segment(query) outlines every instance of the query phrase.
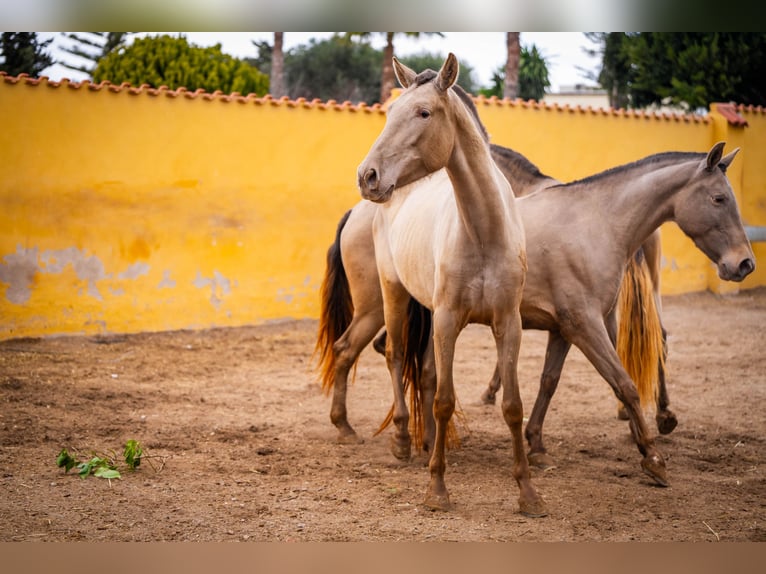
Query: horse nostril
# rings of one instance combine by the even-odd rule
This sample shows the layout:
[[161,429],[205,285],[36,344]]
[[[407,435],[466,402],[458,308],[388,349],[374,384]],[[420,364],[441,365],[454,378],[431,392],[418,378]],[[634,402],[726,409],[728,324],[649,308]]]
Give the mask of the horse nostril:
[[754,261],[750,258],[745,258],[740,264],[738,269],[741,277],[745,278],[744,277],[748,275],[754,270],[755,266]]
[[378,183],[377,172],[373,167],[367,170],[364,176],[364,180],[367,187],[371,189],[376,189]]

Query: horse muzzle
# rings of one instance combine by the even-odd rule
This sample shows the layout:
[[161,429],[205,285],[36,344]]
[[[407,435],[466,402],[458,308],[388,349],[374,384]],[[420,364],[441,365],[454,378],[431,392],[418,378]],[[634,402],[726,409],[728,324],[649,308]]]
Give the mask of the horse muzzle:
[[358,173],[358,185],[361,194],[364,199],[377,203],[385,203],[391,198],[395,185],[392,184],[387,186],[382,183],[377,171],[373,168],[362,169],[361,167]]
[[748,275],[754,271],[755,267],[755,260],[751,257],[746,257],[737,264],[735,265],[727,265],[725,262],[718,265],[718,274],[721,279],[729,281],[740,282],[744,280]]

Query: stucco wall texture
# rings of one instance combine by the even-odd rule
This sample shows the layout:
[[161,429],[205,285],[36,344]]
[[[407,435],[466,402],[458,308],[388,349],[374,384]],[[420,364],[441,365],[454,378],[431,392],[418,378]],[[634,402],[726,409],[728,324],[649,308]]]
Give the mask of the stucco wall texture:
[[[40,79],[0,76],[0,339],[75,333],[122,333],[254,324],[290,318],[316,318],[319,311],[319,288],[325,268],[325,255],[341,215],[359,200],[355,169],[385,124],[385,107],[223,94]],[[742,147],[729,173],[746,225],[766,226],[766,163],[762,154],[766,140],[766,112],[760,108],[727,106],[721,113],[714,104],[708,117],[626,113],[477,98],[476,104],[493,142],[517,149],[550,175],[566,182],[664,150],[707,151],[717,141],[726,140],[726,152]],[[758,268],[744,283],[733,285],[718,281],[712,265],[672,223],[663,226],[663,293],[672,294],[709,289],[720,292],[766,285],[766,243],[753,243]]]

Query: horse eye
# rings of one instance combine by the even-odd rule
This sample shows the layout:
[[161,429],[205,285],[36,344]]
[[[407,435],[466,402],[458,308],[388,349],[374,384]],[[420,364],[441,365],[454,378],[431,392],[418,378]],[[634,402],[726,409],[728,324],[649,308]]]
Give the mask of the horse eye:
[[424,109],[419,111],[419,114],[422,119],[428,119],[430,116],[431,115],[429,111]]
[[711,197],[712,202],[717,205],[721,205],[726,202],[726,197],[723,195],[715,195]]

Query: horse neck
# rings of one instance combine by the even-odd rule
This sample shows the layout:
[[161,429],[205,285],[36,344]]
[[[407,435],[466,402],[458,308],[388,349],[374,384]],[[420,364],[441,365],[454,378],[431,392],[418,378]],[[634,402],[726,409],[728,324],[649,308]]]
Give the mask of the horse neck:
[[633,170],[629,168],[613,178],[609,176],[600,182],[599,189],[609,196],[603,204],[607,206],[603,213],[604,222],[613,227],[612,237],[624,237],[626,253],[631,254],[662,224],[674,219],[675,201],[680,191],[684,189],[697,166],[697,162],[689,161],[684,163],[647,164],[639,165]]
[[502,248],[505,235],[497,231],[508,227],[508,219],[509,201],[513,201],[507,185],[503,187],[503,181],[491,156],[489,147],[466,110],[458,113],[456,119],[456,135],[453,151],[446,168],[452,184],[461,221],[469,237],[484,249],[496,245]]

